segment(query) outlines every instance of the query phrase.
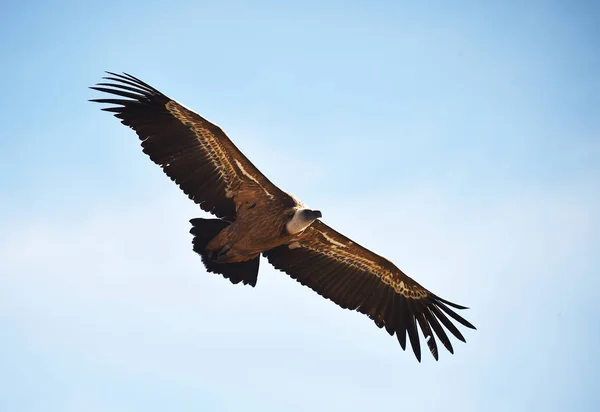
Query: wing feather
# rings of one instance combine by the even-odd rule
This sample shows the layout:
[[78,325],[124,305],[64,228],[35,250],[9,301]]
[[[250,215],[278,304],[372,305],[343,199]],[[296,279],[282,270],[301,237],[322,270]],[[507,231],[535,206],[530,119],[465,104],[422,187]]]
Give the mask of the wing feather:
[[396,331],[396,335],[402,349],[405,350],[406,348],[406,338],[408,331],[408,318],[410,314],[407,299],[400,297],[399,302],[396,308],[397,310],[397,315],[400,322]]
[[421,360],[420,332],[422,333],[431,354],[437,360],[439,355],[437,341],[438,339],[450,353],[455,353],[444,327],[460,340],[464,341],[464,337],[448,317],[468,328],[475,329],[473,325],[454,312],[450,307],[461,309],[466,308],[443,299],[430,292],[405,274],[388,260],[370,251],[337,232],[322,222],[316,221],[300,235],[293,239],[293,248],[286,244],[263,253],[275,268],[282,270],[301,283],[344,308],[361,312],[371,318],[378,327],[383,328],[391,335],[395,334],[402,349],[406,349],[407,335],[416,359]]
[[424,312],[425,317],[435,332],[435,333],[440,339],[442,343],[450,353],[454,353],[452,345],[447,335],[437,319],[433,314],[430,308],[427,308]]

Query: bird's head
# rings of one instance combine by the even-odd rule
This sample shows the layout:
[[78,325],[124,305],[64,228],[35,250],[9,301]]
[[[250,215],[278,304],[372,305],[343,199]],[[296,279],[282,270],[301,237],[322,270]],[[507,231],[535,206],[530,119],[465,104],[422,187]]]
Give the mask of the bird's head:
[[290,234],[294,234],[298,233],[303,230],[311,224],[317,219],[322,217],[321,211],[312,209],[302,208],[295,210],[295,211],[291,218],[286,225],[286,229]]
[[309,209],[302,209],[301,212],[303,216],[303,220],[304,219],[311,222],[317,219],[322,217],[322,215],[321,211],[317,210]]

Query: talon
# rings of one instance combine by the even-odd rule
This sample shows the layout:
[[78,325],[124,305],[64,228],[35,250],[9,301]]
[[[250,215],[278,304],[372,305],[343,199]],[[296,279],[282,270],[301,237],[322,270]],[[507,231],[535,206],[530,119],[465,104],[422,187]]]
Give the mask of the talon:
[[231,248],[232,246],[233,245],[229,242],[228,242],[221,248],[217,254],[217,258],[219,258],[226,254]]
[[214,251],[210,249],[207,248],[205,254],[206,258],[208,258],[209,260],[213,260],[212,259],[214,255]]

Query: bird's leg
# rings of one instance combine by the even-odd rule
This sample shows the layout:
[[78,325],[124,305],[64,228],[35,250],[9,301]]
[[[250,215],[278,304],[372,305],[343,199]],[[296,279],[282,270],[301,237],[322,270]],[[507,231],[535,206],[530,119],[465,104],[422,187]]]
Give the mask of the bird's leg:
[[219,249],[216,253],[216,255],[213,260],[217,262],[222,261],[227,259],[226,253],[232,248],[232,244],[231,242],[227,242],[226,244]]

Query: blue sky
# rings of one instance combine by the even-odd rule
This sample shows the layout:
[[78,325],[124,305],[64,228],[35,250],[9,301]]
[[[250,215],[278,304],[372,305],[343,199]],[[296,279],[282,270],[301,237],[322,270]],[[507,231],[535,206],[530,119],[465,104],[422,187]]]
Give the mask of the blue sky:
[[[0,171],[0,411],[305,411],[410,409],[461,411],[598,410],[600,289],[600,7],[592,2],[335,2],[141,2],[4,2],[0,6],[0,73],[2,77]],[[465,333],[467,344],[456,343],[454,356],[442,351],[439,363],[427,356],[420,364],[366,317],[340,309],[262,262],[257,288],[237,286],[205,271],[190,245],[189,218],[204,215],[141,152],[136,135],[88,100],[98,95],[86,88],[99,81],[105,70],[132,73],[224,127],[239,147],[277,184],[323,211],[325,222],[388,258],[425,286],[445,298],[472,307],[463,314],[479,328]]]

